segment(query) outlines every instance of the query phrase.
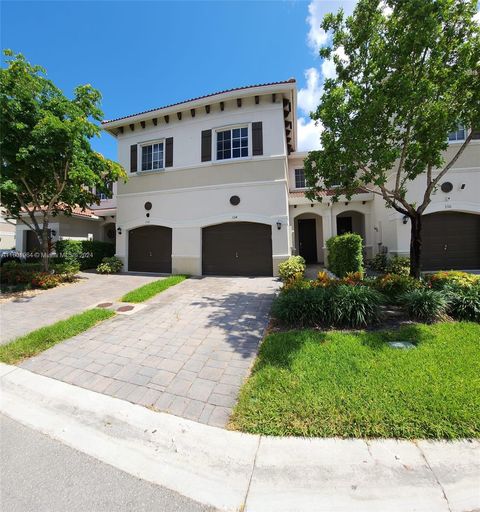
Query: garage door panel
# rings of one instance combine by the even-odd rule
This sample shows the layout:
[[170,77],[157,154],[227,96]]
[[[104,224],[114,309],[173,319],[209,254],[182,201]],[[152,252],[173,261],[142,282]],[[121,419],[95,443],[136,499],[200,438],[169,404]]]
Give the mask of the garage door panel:
[[480,269],[480,215],[471,214],[460,212],[440,212],[423,216],[422,242],[423,248],[423,270],[458,269]]
[[271,226],[263,224],[243,222],[227,223],[207,227],[202,229],[202,274],[207,275],[273,276],[272,255]]
[[130,271],[171,273],[172,265],[172,229],[161,226],[145,226],[134,229],[129,232],[129,263],[128,267]]

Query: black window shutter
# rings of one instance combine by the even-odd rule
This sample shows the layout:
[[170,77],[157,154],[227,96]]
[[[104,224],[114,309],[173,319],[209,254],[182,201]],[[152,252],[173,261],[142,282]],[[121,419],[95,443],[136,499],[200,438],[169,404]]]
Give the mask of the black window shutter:
[[211,149],[212,145],[212,130],[204,130],[201,134],[201,162],[212,161],[212,153]]
[[135,144],[130,146],[130,172],[133,173],[133,172],[137,172],[137,145]]
[[173,165],[173,137],[169,137],[171,138],[166,138],[165,143],[165,167],[172,167]]
[[263,135],[262,122],[253,122],[252,125],[252,155],[256,156],[259,155],[263,155]]

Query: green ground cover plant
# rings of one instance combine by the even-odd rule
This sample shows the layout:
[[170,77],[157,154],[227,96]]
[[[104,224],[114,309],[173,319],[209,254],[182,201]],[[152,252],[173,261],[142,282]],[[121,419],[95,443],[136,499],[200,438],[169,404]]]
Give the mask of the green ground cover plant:
[[178,284],[189,277],[185,275],[172,275],[172,276],[149,283],[143,286],[131,291],[124,295],[121,299],[122,302],[137,303],[143,302],[164,291],[170,287]]

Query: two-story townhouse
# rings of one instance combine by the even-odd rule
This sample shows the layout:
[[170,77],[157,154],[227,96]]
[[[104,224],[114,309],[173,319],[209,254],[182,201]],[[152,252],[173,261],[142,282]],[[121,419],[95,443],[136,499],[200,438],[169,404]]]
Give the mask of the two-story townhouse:
[[[325,242],[333,235],[355,231],[363,236],[367,259],[380,252],[408,255],[410,231],[408,220],[393,210],[387,209],[381,197],[360,190],[348,200],[344,197],[337,202],[331,201],[332,191],[325,193],[322,202],[308,200],[305,196],[303,161],[307,153],[296,152],[296,82],[290,81],[252,86],[225,91],[102,123],[103,127],[118,140],[118,160],[128,172],[128,182],[117,185],[117,253],[129,271],[190,273],[196,275],[276,275],[279,263],[291,254],[301,254],[310,263],[325,263],[327,259]],[[480,139],[472,141],[434,194],[424,217],[424,268],[480,268]],[[445,155],[448,162],[466,135],[466,131],[461,129],[449,135],[450,145]],[[423,189],[421,177],[409,187],[409,198],[419,201]]]
[[280,262],[289,256],[291,249],[291,237],[289,220],[288,157],[296,148],[296,80],[287,81],[241,88],[225,91],[103,123],[103,128],[116,137],[118,142],[118,160],[128,172],[128,182],[117,184],[117,255],[124,260],[126,270],[133,271],[188,273],[195,275],[275,275]]

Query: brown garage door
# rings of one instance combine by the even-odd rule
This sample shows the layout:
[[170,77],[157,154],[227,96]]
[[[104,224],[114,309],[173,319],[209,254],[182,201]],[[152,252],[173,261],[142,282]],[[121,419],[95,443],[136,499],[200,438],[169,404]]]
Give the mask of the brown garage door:
[[203,228],[202,233],[202,274],[207,275],[269,276],[273,276],[271,226],[257,223],[241,222],[221,224]]
[[161,226],[146,226],[134,229],[129,232],[129,259],[128,270],[133,271],[171,273],[172,265],[172,229]]
[[424,270],[455,269],[480,269],[480,215],[457,212],[441,212],[427,215],[423,217],[423,262],[422,266]]

